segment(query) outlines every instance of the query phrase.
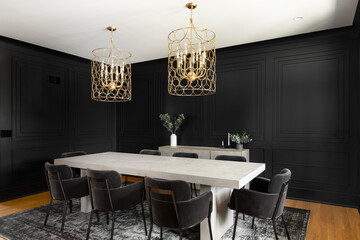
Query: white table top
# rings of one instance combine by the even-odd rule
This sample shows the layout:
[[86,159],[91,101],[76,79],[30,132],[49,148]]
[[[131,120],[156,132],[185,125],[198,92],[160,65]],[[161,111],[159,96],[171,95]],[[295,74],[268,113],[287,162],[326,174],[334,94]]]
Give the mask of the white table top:
[[261,163],[238,162],[202,159],[178,158],[177,157],[159,156],[114,152],[101,153],[85,155],[74,157],[55,159],[55,164],[65,164],[71,167],[86,169],[88,168],[98,170],[114,170],[123,174],[139,176],[147,176],[155,178],[159,178],[173,180],[183,180],[188,182],[206,185],[238,189],[242,187],[265,170],[265,164]]

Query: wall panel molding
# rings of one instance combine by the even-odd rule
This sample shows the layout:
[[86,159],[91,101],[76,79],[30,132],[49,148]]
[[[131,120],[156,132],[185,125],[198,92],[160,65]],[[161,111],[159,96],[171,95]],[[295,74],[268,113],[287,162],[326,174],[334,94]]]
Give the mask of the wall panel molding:
[[[264,141],[263,127],[264,123],[263,121],[265,84],[265,59],[258,59],[260,60],[251,61],[247,63],[222,65],[222,67],[217,67],[218,88],[217,93],[210,97],[210,114],[209,118],[210,124],[210,138],[215,139],[223,138],[229,132],[240,132],[245,130],[251,133],[255,141]],[[235,85],[234,81],[243,82],[245,83],[238,83],[245,88],[237,88],[238,85]],[[245,94],[249,93],[251,95],[242,98],[242,93]],[[242,74],[253,78],[242,78]],[[222,112],[226,111],[230,114],[219,113],[220,109]],[[235,122],[228,120],[235,118]],[[251,97],[253,98],[247,99],[246,97]],[[219,97],[219,92],[222,93]],[[225,89],[218,89],[222,87]]]
[[348,64],[349,55],[348,50],[338,50],[326,52],[285,56],[274,58],[275,76],[275,100],[273,119],[273,123],[274,141],[299,141],[322,142],[349,142],[349,88],[348,90],[349,72]]

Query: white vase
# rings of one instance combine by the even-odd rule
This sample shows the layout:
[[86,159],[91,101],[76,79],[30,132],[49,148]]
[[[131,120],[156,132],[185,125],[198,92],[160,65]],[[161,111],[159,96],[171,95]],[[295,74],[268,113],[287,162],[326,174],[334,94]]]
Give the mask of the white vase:
[[174,147],[177,146],[177,138],[176,134],[171,134],[170,139],[170,146]]

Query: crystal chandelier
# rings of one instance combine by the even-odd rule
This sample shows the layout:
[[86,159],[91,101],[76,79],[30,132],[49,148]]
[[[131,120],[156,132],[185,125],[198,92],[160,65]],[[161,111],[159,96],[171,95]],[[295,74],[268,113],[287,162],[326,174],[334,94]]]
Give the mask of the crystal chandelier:
[[111,48],[100,48],[92,50],[93,58],[92,56],[91,67],[92,91],[91,96],[93,100],[107,102],[126,102],[131,100],[131,55],[129,52],[116,48],[113,42],[113,33],[117,29],[111,26],[107,28],[111,33]]
[[215,46],[215,33],[211,30],[195,27],[193,23],[192,14],[197,5],[193,3],[189,3],[185,6],[191,10],[190,25],[187,27],[174,30],[168,36],[168,90],[169,94],[179,96],[200,96],[214,94],[216,91],[216,84],[215,65],[216,61]]

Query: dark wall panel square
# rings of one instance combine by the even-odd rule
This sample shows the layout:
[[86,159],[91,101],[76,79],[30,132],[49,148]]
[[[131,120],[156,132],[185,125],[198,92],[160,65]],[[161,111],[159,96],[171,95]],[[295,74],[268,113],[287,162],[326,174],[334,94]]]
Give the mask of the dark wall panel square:
[[90,72],[77,71],[75,74],[75,92],[74,97],[75,101],[74,106],[71,106],[74,112],[75,116],[75,128],[76,136],[111,136],[111,131],[113,122],[112,115],[115,114],[111,112],[115,110],[115,103],[108,103],[95,101],[91,99],[91,81]]
[[45,64],[41,62],[17,59],[13,61],[14,69],[14,91],[13,100],[15,116],[16,138],[27,137],[52,136],[62,136],[66,135],[66,122],[67,118],[65,93],[66,83],[66,74],[63,69],[57,68]]

